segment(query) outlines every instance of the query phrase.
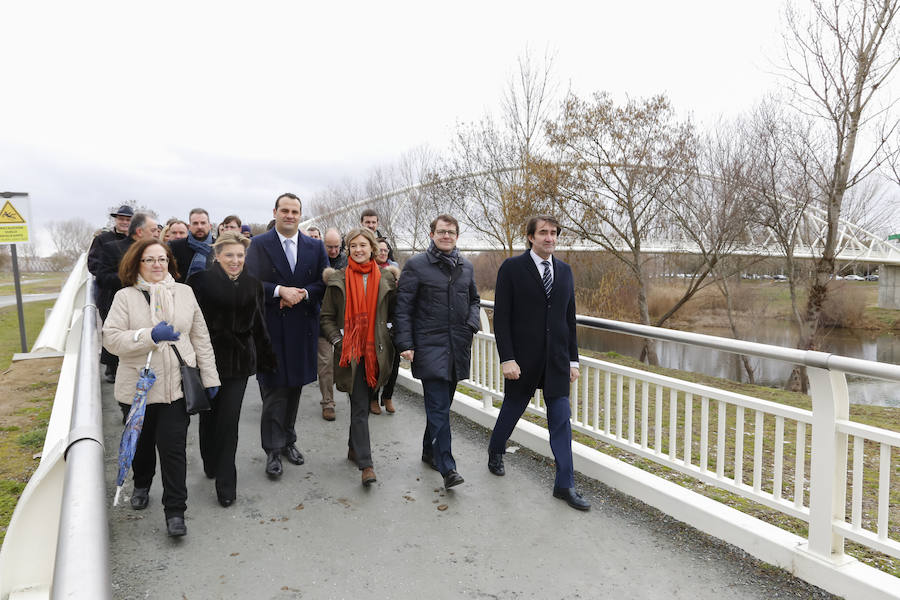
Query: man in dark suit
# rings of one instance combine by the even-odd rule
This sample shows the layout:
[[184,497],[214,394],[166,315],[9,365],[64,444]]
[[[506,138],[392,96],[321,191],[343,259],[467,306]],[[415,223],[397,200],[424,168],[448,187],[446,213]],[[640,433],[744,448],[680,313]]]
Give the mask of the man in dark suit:
[[579,363],[576,333],[574,285],[570,267],[553,256],[560,227],[556,219],[548,214],[530,218],[526,228],[529,250],[519,256],[506,259],[499,268],[495,290],[494,331],[505,384],[504,400],[489,443],[488,454],[488,468],[494,475],[505,475],[503,456],[507,441],[537,388],[542,388],[546,406],[550,445],[557,465],[553,495],[579,510],[590,510],[590,504],[574,489],[574,471],[572,458],[569,395],[570,384],[579,376]]
[[300,198],[287,192],[277,198],[274,211],[275,228],[253,238],[247,253],[246,264],[248,272],[263,283],[266,301],[265,311],[266,322],[278,363],[276,372],[257,374],[263,402],[261,421],[261,443],[267,455],[266,471],[272,479],[282,475],[281,454],[297,466],[303,464],[304,458],[296,446],[295,424],[302,386],[317,379],[317,348],[319,333],[319,313],[325,286],[322,275],[328,261],[323,243],[300,234],[298,230],[302,208]]
[[190,211],[188,224],[189,234],[187,238],[174,240],[168,244],[176,261],[179,274],[178,282],[183,283],[192,275],[197,272],[206,270],[213,263],[214,255],[212,248],[213,238],[208,213],[204,208],[195,208]]
[[[122,205],[117,211],[110,213],[110,217],[115,218],[114,227],[110,230],[104,230],[96,234],[88,251],[87,262],[88,269],[91,274],[98,278],[103,264],[103,248],[104,244],[121,240],[127,237],[130,223],[134,213],[132,206]],[[101,348],[101,364],[106,365],[105,378],[110,383],[114,382],[117,365],[117,359],[104,348]],[[105,319],[112,301],[111,296],[106,304],[101,298],[102,290],[97,280],[95,279],[94,288],[101,319]]]

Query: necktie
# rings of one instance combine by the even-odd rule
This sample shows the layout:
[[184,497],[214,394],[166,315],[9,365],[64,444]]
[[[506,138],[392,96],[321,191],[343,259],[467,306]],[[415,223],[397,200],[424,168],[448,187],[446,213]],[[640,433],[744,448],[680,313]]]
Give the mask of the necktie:
[[549,297],[551,292],[552,286],[552,279],[550,269],[550,264],[548,260],[543,260],[541,263],[543,267],[542,282],[547,297]]
[[293,243],[294,243],[292,239],[284,239],[284,245],[285,253],[292,273],[295,269],[296,263],[296,256],[293,250]]

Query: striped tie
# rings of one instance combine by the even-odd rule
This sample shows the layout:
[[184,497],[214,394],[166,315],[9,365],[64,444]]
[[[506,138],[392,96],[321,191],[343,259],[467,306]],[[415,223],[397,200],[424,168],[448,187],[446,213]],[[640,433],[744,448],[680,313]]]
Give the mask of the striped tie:
[[550,269],[550,264],[548,260],[543,260],[541,263],[543,267],[542,283],[545,290],[546,295],[549,299],[552,287],[552,279]]

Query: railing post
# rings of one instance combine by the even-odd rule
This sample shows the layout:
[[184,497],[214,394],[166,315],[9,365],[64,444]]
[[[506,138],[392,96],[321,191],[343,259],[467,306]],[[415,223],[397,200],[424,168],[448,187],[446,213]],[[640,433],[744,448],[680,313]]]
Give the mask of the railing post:
[[849,419],[849,398],[845,374],[839,371],[813,367],[807,367],[813,406],[811,449],[809,520],[809,551],[828,560],[842,560],[844,553],[844,538],[834,532],[833,521],[845,519],[846,487],[847,436],[838,433],[835,421]]
[[[479,347],[480,359],[485,377],[483,382],[486,388],[493,388],[494,369],[492,368],[494,360],[494,344],[490,344],[485,340],[481,340]],[[491,323],[485,310],[482,306],[479,310],[481,329],[484,333],[491,333]],[[488,410],[493,407],[493,395],[487,391],[482,394],[482,402],[484,410]],[[480,341],[476,339],[476,344]]]

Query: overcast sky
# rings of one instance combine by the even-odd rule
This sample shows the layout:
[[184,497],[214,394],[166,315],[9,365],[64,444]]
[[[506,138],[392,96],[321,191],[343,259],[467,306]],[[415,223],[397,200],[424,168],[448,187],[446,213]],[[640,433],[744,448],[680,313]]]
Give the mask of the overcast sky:
[[232,212],[251,222],[267,222],[277,193],[290,190],[305,198],[345,178],[362,178],[371,167],[392,162],[402,153],[423,143],[442,150],[459,121],[473,120],[496,108],[504,86],[527,47],[540,57],[547,48],[555,54],[555,73],[562,91],[569,87],[581,94],[605,89],[620,99],[666,92],[677,108],[703,124],[744,111],[779,84],[771,62],[780,56],[782,0],[732,1],[728,0],[616,2],[482,2],[425,3],[419,2],[153,2],[4,2],[0,7],[0,190],[30,192],[35,224],[78,216],[102,225],[108,207],[130,198],[155,209],[161,218],[186,217],[189,207],[206,206],[214,221]]

